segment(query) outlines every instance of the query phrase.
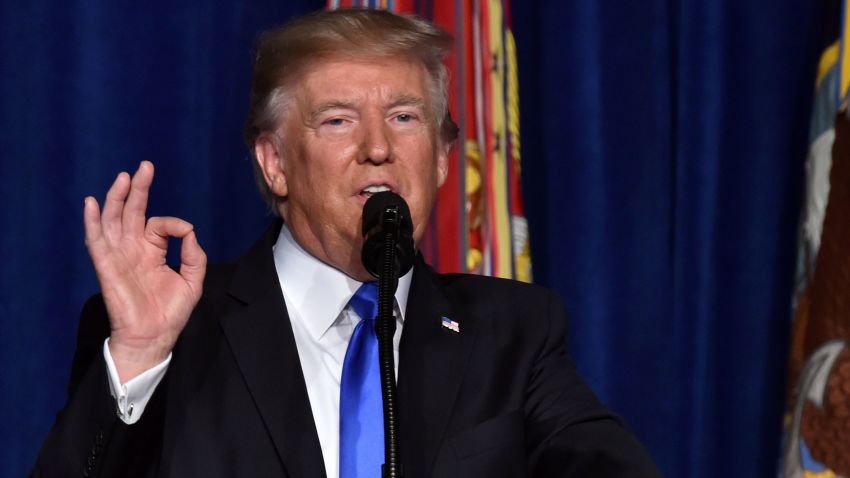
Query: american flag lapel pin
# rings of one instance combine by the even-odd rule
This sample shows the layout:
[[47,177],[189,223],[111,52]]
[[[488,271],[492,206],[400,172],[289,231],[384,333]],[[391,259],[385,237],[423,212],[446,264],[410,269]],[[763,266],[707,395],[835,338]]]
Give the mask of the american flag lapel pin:
[[456,333],[460,332],[459,328],[459,324],[455,321],[452,320],[447,317],[443,316],[441,319],[441,326]]

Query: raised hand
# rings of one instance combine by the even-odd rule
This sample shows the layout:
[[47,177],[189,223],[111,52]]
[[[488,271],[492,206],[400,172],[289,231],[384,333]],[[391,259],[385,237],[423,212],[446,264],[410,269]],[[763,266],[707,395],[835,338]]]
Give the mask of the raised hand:
[[[98,278],[109,317],[111,328],[109,347],[122,383],[159,363],[167,357],[201,295],[207,260],[190,223],[176,217],[152,217],[146,221],[145,214],[149,192],[154,173],[153,163],[144,161],[132,178],[125,172],[120,173],[107,193],[102,214],[95,198],[85,197],[84,218],[86,244]],[[178,273],[166,265],[168,237],[182,238],[181,263]]]

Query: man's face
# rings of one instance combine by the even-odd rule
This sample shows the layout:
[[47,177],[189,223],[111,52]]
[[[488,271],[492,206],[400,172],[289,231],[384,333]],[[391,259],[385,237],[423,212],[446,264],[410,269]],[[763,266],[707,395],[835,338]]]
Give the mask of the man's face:
[[280,130],[281,142],[265,135],[258,140],[255,149],[267,182],[274,193],[285,198],[278,209],[299,244],[316,257],[359,280],[371,280],[359,259],[362,244],[361,221],[363,205],[372,193],[386,188],[402,196],[410,206],[416,243],[421,239],[436,196],[436,190],[446,179],[448,149],[437,137],[436,119],[432,112],[426,71],[420,64],[399,59],[331,59],[312,63],[292,89]]

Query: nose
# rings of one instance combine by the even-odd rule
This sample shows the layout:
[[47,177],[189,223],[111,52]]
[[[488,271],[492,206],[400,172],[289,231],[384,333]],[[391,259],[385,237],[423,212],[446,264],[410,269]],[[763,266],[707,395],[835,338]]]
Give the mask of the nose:
[[388,126],[384,120],[380,117],[364,119],[363,125],[364,129],[362,137],[361,152],[360,156],[361,162],[371,162],[375,164],[379,164],[391,160],[392,154],[390,137],[387,130]]

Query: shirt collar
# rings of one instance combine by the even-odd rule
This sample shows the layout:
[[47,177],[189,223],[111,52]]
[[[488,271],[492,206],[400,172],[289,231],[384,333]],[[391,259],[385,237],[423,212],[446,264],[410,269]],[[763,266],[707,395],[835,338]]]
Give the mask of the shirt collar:
[[[274,261],[281,287],[288,302],[302,319],[305,326],[314,339],[319,339],[332,325],[353,295],[362,284],[339,270],[321,261],[310,254],[297,243],[285,223],[273,248]],[[403,320],[407,302],[412,275],[412,269],[399,279],[395,297]]]

